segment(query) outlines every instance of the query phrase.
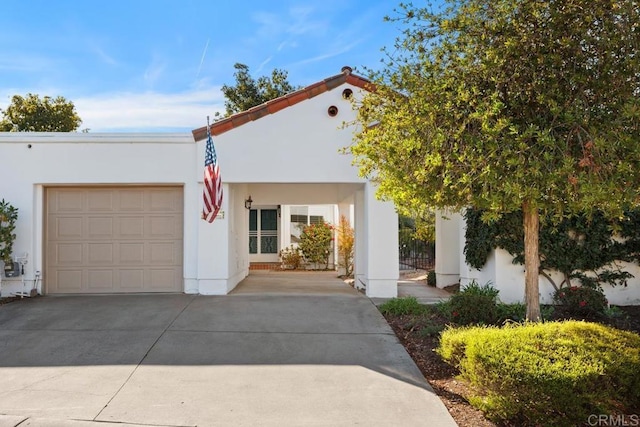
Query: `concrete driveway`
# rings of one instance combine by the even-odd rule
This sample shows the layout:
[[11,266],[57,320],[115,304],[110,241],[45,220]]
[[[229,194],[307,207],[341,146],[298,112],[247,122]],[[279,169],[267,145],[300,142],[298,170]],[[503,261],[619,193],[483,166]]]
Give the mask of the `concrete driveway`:
[[[333,426],[353,425],[376,426],[456,426],[446,409],[432,390],[371,301],[331,276],[297,276],[293,273],[279,279],[277,275],[251,275],[231,296],[155,295],[41,297],[0,306],[0,426],[93,426],[100,422],[137,425],[178,426]],[[305,291],[305,277],[315,283]]]

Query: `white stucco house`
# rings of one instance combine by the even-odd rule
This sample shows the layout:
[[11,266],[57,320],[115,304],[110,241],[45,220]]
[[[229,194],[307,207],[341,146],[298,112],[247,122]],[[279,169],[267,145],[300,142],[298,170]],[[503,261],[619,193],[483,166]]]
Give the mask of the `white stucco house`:
[[[192,134],[142,133],[0,133],[0,196],[20,210],[13,253],[26,263],[21,277],[1,279],[3,296],[20,290],[24,286],[35,286],[41,294],[175,292],[227,295],[250,271],[250,264],[276,262],[278,250],[296,241],[295,224],[322,218],[336,224],[340,215],[346,215],[355,227],[355,282],[371,297],[393,297],[397,295],[398,265],[398,220],[393,204],[375,199],[375,185],[359,176],[350,156],[340,151],[351,144],[353,129],[343,128],[341,123],[355,119],[349,98],[362,95],[369,83],[345,67],[340,74],[211,125],[223,182],[224,200],[218,218],[211,224],[202,220],[202,185],[206,127],[194,130]],[[244,206],[249,197],[252,201],[250,210]]]

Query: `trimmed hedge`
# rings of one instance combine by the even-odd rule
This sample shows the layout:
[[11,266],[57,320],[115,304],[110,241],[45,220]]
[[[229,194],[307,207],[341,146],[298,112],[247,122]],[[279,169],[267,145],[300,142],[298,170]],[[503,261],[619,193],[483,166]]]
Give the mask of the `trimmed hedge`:
[[590,414],[614,414],[632,410],[640,405],[640,335],[594,323],[571,321],[559,322],[515,324],[502,327],[481,327],[449,328],[442,333],[438,352],[446,361],[459,369],[461,378],[471,385],[474,394],[468,398],[470,403],[481,410],[492,420],[520,425],[563,426],[583,425]]

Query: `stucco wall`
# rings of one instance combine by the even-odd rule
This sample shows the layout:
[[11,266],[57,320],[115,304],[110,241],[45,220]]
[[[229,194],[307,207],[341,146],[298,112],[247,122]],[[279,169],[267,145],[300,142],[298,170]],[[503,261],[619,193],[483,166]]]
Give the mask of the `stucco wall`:
[[[362,90],[350,85],[344,85],[273,114],[268,115],[216,136],[214,140],[224,180],[229,183],[334,183],[365,182],[358,175],[357,169],[351,165],[352,155],[340,153],[341,149],[350,146],[354,129],[350,128],[342,129],[342,123],[355,119],[355,114],[349,101],[342,98],[342,89],[349,87],[358,95]],[[204,162],[204,140],[198,142],[199,165]],[[339,111],[335,117],[330,117],[326,111],[332,105],[338,107]]]
[[[342,154],[341,149],[350,146],[354,129],[341,126],[355,117],[350,102],[342,98],[343,88],[351,88],[356,96],[362,95],[360,89],[347,84],[255,121],[246,123],[214,138],[224,187],[223,216],[210,224],[201,220],[204,153],[205,139],[194,143],[192,134],[122,134],[46,133],[0,134],[0,195],[20,210],[14,254],[30,254],[25,279],[32,280],[36,270],[43,271],[43,217],[44,188],[53,185],[91,185],[164,184],[179,185],[184,188],[184,291],[188,293],[225,294],[248,274],[248,212],[244,207],[244,199],[251,194],[256,205],[315,204],[342,204],[360,200],[355,222],[360,235],[357,239],[360,264],[358,272],[370,296],[395,296],[398,276],[397,217],[392,203],[376,200],[374,186],[358,175],[350,154]],[[331,106],[339,107],[337,116],[331,118],[326,111]],[[16,286],[17,281],[4,279],[3,286]]]
[[[463,264],[460,270],[460,282],[463,287],[474,280],[481,284],[490,283],[500,291],[499,297],[504,303],[524,302],[524,266],[512,263],[513,257],[506,251],[502,249],[494,250],[481,270],[477,270],[466,265],[462,251],[464,244],[464,220],[462,220],[459,227],[459,231],[463,244],[457,252]],[[607,285],[603,285],[603,290],[610,304],[617,305],[640,305],[640,267],[635,263],[628,263],[620,262],[620,267],[632,274],[634,278],[628,281],[628,287],[618,286],[614,287]],[[547,304],[552,303],[552,296],[554,292],[554,288],[546,278],[540,275],[539,285],[540,302]],[[551,273],[552,280],[559,285],[562,280],[559,273]]]
[[[185,283],[196,276],[197,262],[196,249],[198,217],[187,212],[198,212],[201,199],[197,183],[201,168],[195,168],[196,147],[189,134],[137,134],[29,133],[17,134],[5,133],[0,136],[0,196],[20,210],[13,253],[19,256],[26,252],[30,255],[25,271],[25,278],[32,281],[35,271],[43,271],[43,224],[44,187],[54,185],[84,185],[165,184],[180,185],[184,187],[184,273]],[[6,291],[16,290],[16,282],[23,279],[9,280],[5,278],[2,283]]]

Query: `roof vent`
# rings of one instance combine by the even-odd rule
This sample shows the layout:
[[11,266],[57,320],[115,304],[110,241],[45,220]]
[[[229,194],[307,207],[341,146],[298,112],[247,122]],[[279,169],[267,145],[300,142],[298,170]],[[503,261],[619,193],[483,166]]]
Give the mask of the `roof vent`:
[[345,66],[341,68],[341,72],[348,75],[349,74],[351,74],[352,70],[353,69],[349,66]]

